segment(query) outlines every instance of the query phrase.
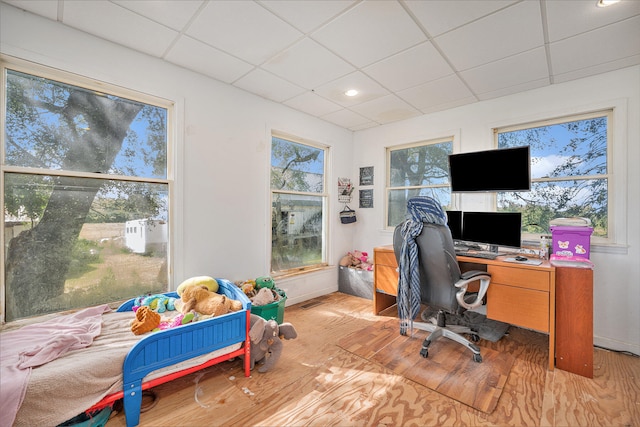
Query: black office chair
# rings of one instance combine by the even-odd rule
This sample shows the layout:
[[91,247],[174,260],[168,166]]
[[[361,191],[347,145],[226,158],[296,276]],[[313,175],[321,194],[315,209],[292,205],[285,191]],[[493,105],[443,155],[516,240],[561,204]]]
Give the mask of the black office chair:
[[[470,271],[461,273],[455,254],[452,237],[449,228],[445,225],[439,225],[424,222],[420,233],[415,239],[418,250],[418,261],[420,284],[420,294],[421,302],[431,309],[438,310],[437,324],[421,322],[411,322],[413,327],[430,333],[424,341],[420,354],[424,357],[428,357],[428,349],[431,343],[441,336],[448,338],[465,346],[473,352],[473,360],[479,363],[482,359],[479,347],[447,327],[445,319],[447,315],[461,315],[465,310],[469,310],[479,307],[482,303],[489,286],[491,275],[485,271]],[[403,238],[400,225],[394,230],[394,252],[399,265]],[[465,296],[469,283],[480,280],[480,290],[475,296],[471,293]],[[465,328],[462,333],[469,333],[474,341],[478,341],[477,331]],[[460,325],[456,327],[456,331],[461,332]]]

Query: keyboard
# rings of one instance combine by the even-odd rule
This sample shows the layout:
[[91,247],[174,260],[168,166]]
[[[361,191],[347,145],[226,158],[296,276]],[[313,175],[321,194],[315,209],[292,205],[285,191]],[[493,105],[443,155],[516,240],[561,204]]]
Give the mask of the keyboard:
[[495,252],[476,250],[471,250],[467,251],[462,250],[456,251],[456,255],[460,256],[464,256],[478,258],[494,260],[501,254]]

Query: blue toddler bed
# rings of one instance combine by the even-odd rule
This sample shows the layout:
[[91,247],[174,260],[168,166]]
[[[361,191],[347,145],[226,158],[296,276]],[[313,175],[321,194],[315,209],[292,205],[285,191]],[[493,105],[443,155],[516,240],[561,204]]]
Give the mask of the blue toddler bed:
[[[15,420],[14,427],[58,424],[84,412],[90,413],[111,405],[119,399],[123,399],[127,427],[139,425],[142,391],[232,358],[244,356],[244,375],[250,376],[250,342],[248,333],[250,321],[251,302],[236,285],[225,279],[216,279],[219,285],[219,292],[231,298],[242,302],[242,310],[164,330],[137,336],[131,333],[130,324],[135,315],[132,309],[135,300],[130,300],[121,305],[116,312],[103,314],[103,325],[101,333],[89,347],[69,352],[62,357],[33,370],[24,401]],[[169,292],[164,295],[177,298],[177,293]]]

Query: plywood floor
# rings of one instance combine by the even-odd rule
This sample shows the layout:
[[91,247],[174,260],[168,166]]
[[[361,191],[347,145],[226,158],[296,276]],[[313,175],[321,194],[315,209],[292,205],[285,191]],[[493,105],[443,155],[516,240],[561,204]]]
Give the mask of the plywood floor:
[[[154,388],[159,400],[156,405],[141,415],[141,426],[433,426],[463,425],[522,426],[640,426],[640,358],[598,349],[594,350],[594,379],[589,379],[557,369],[551,372],[547,370],[547,335],[511,327],[509,335],[496,343],[480,340],[480,345],[511,353],[516,359],[496,409],[490,415],[480,412],[382,368],[339,348],[336,344],[339,339],[384,318],[372,315],[372,301],[337,292],[286,308],[284,321],[293,323],[299,334],[298,339],[286,341],[283,355],[273,371],[263,374],[253,370],[251,378],[244,378],[240,360],[224,363]],[[117,413],[107,422],[107,427],[125,426],[124,413]]]

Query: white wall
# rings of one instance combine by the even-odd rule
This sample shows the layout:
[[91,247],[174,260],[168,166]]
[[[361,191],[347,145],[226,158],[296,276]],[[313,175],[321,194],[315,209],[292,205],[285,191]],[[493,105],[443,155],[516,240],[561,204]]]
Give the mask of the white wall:
[[[354,135],[354,177],[361,166],[375,166],[374,200],[377,209],[360,209],[354,247],[370,252],[375,246],[392,244],[392,232],[384,230],[385,147],[446,136],[454,135],[454,150],[471,151],[494,148],[491,128],[614,107],[612,151],[614,188],[609,200],[616,208],[614,224],[621,245],[606,247],[592,245],[592,259],[595,264],[594,279],[594,340],[597,345],[640,354],[640,220],[640,92],[640,67],[636,66],[618,71],[482,102],[358,132]],[[465,194],[457,200],[459,209],[491,209],[492,199],[490,195],[475,195]]]
[[[187,70],[0,3],[0,52],[174,101],[177,107],[175,186],[177,197],[172,213],[175,219],[173,254],[175,258],[174,284],[195,275],[210,275],[235,280],[251,279],[269,273],[269,254],[271,230],[269,196],[270,133],[273,129],[327,145],[330,149],[328,184],[333,191],[339,176],[349,176],[352,169],[352,132]],[[337,290],[337,271],[335,267],[277,283],[287,290],[289,304]],[[330,236],[329,259],[334,265],[351,247],[353,228],[344,228],[339,223],[338,212],[341,207],[335,195],[330,201]]]

